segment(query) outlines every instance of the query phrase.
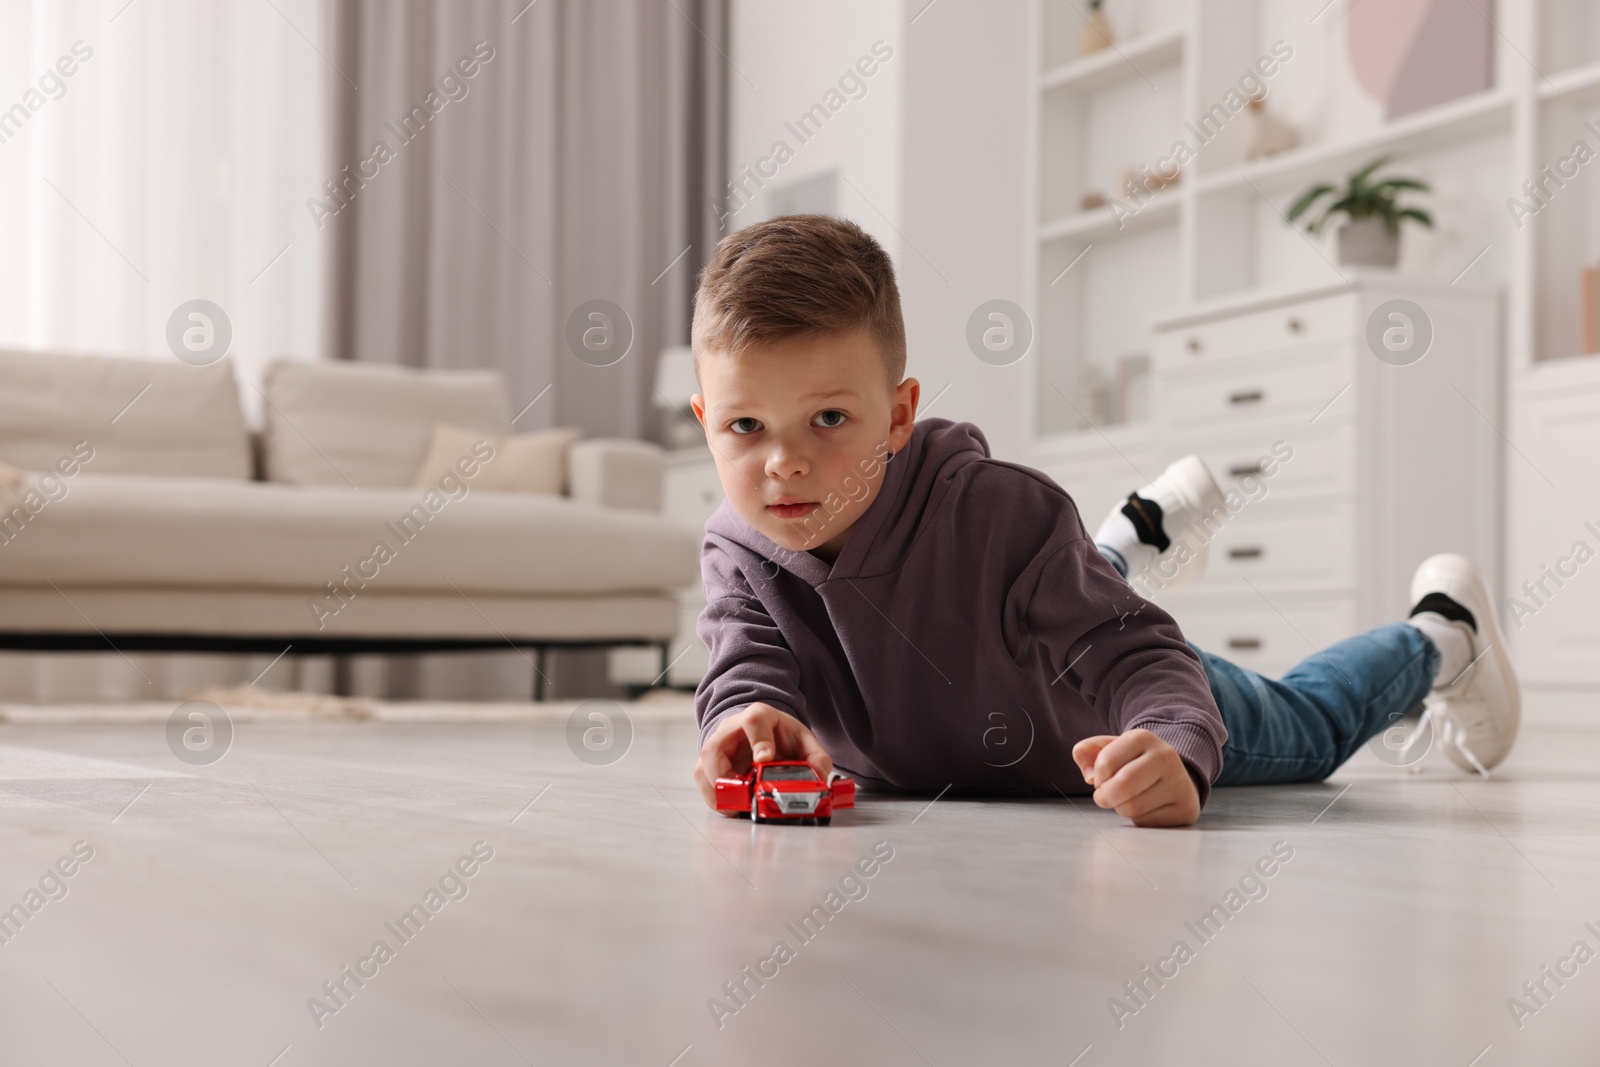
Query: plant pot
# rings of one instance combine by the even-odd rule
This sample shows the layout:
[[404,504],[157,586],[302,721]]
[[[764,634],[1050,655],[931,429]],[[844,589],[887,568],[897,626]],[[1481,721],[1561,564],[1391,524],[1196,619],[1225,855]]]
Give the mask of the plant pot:
[[1394,268],[1398,262],[1400,247],[1399,237],[1389,233],[1381,219],[1371,217],[1346,221],[1338,230],[1338,258],[1342,266]]
[[1081,27],[1079,40],[1080,56],[1086,57],[1111,46],[1113,39],[1112,27],[1103,10],[1096,9],[1089,12],[1086,23]]

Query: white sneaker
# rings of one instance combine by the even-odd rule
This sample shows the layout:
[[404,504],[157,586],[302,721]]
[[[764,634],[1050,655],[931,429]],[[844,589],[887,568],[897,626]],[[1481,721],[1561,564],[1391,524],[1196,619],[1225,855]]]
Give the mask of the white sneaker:
[[1490,769],[1504,760],[1512,748],[1520,723],[1520,689],[1487,584],[1477,566],[1464,555],[1440,554],[1423,561],[1413,576],[1410,593],[1414,605],[1432,593],[1442,594],[1471,612],[1475,625],[1471,662],[1456,678],[1439,678],[1425,705],[1424,719],[1435,729],[1447,757],[1459,767],[1487,777]]
[[[1129,580],[1161,591],[1187,588],[1204,575],[1209,556],[1208,545],[1217,527],[1229,517],[1225,504],[1225,494],[1206,465],[1194,454],[1172,463],[1159,477],[1130,496],[1120,510],[1133,509],[1145,522],[1158,528],[1169,544],[1157,552],[1142,568],[1130,569]],[[1142,541],[1150,535],[1141,532]]]

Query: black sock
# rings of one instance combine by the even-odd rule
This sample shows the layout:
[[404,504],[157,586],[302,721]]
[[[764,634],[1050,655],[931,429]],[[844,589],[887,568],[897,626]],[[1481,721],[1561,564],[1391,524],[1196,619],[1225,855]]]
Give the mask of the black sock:
[[1425,612],[1435,613],[1451,621],[1464,622],[1477,634],[1478,630],[1475,618],[1471,611],[1447,595],[1435,591],[1425,595],[1415,606],[1408,617]]
[[1163,511],[1159,504],[1133,493],[1120,510],[1133,526],[1140,542],[1155,547],[1158,552],[1165,552],[1172,543],[1163,530]]

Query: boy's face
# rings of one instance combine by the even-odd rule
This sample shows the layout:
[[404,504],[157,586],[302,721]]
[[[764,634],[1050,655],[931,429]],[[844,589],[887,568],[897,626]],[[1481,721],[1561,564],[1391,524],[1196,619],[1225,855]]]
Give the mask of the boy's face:
[[830,563],[847,540],[849,530],[879,494],[887,456],[903,448],[911,436],[921,385],[910,377],[891,390],[877,346],[865,329],[799,338],[750,350],[738,356],[715,350],[702,354],[697,372],[702,390],[690,400],[706,432],[725,493],[739,517],[773,541],[791,551],[812,551]]

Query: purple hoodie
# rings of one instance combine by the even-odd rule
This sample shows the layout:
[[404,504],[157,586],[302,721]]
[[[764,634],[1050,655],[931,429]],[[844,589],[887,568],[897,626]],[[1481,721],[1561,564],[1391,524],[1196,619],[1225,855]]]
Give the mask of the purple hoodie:
[[810,553],[785,550],[742,520],[726,501],[709,521],[701,558],[707,604],[696,629],[710,650],[710,666],[695,696],[702,743],[720,718],[758,700],[789,712],[808,726],[838,765],[868,787],[932,793],[945,789],[1042,794],[1090,792],[1070,755],[1073,744],[1086,737],[1144,727],[1171,745],[1188,765],[1204,803],[1220,769],[1225,730],[1201,665],[1170,616],[1133,592],[1095,548],[1069,495],[1040,471],[993,459],[978,427],[936,418],[917,422],[909,444],[886,465],[880,494],[858,521],[832,567]]

